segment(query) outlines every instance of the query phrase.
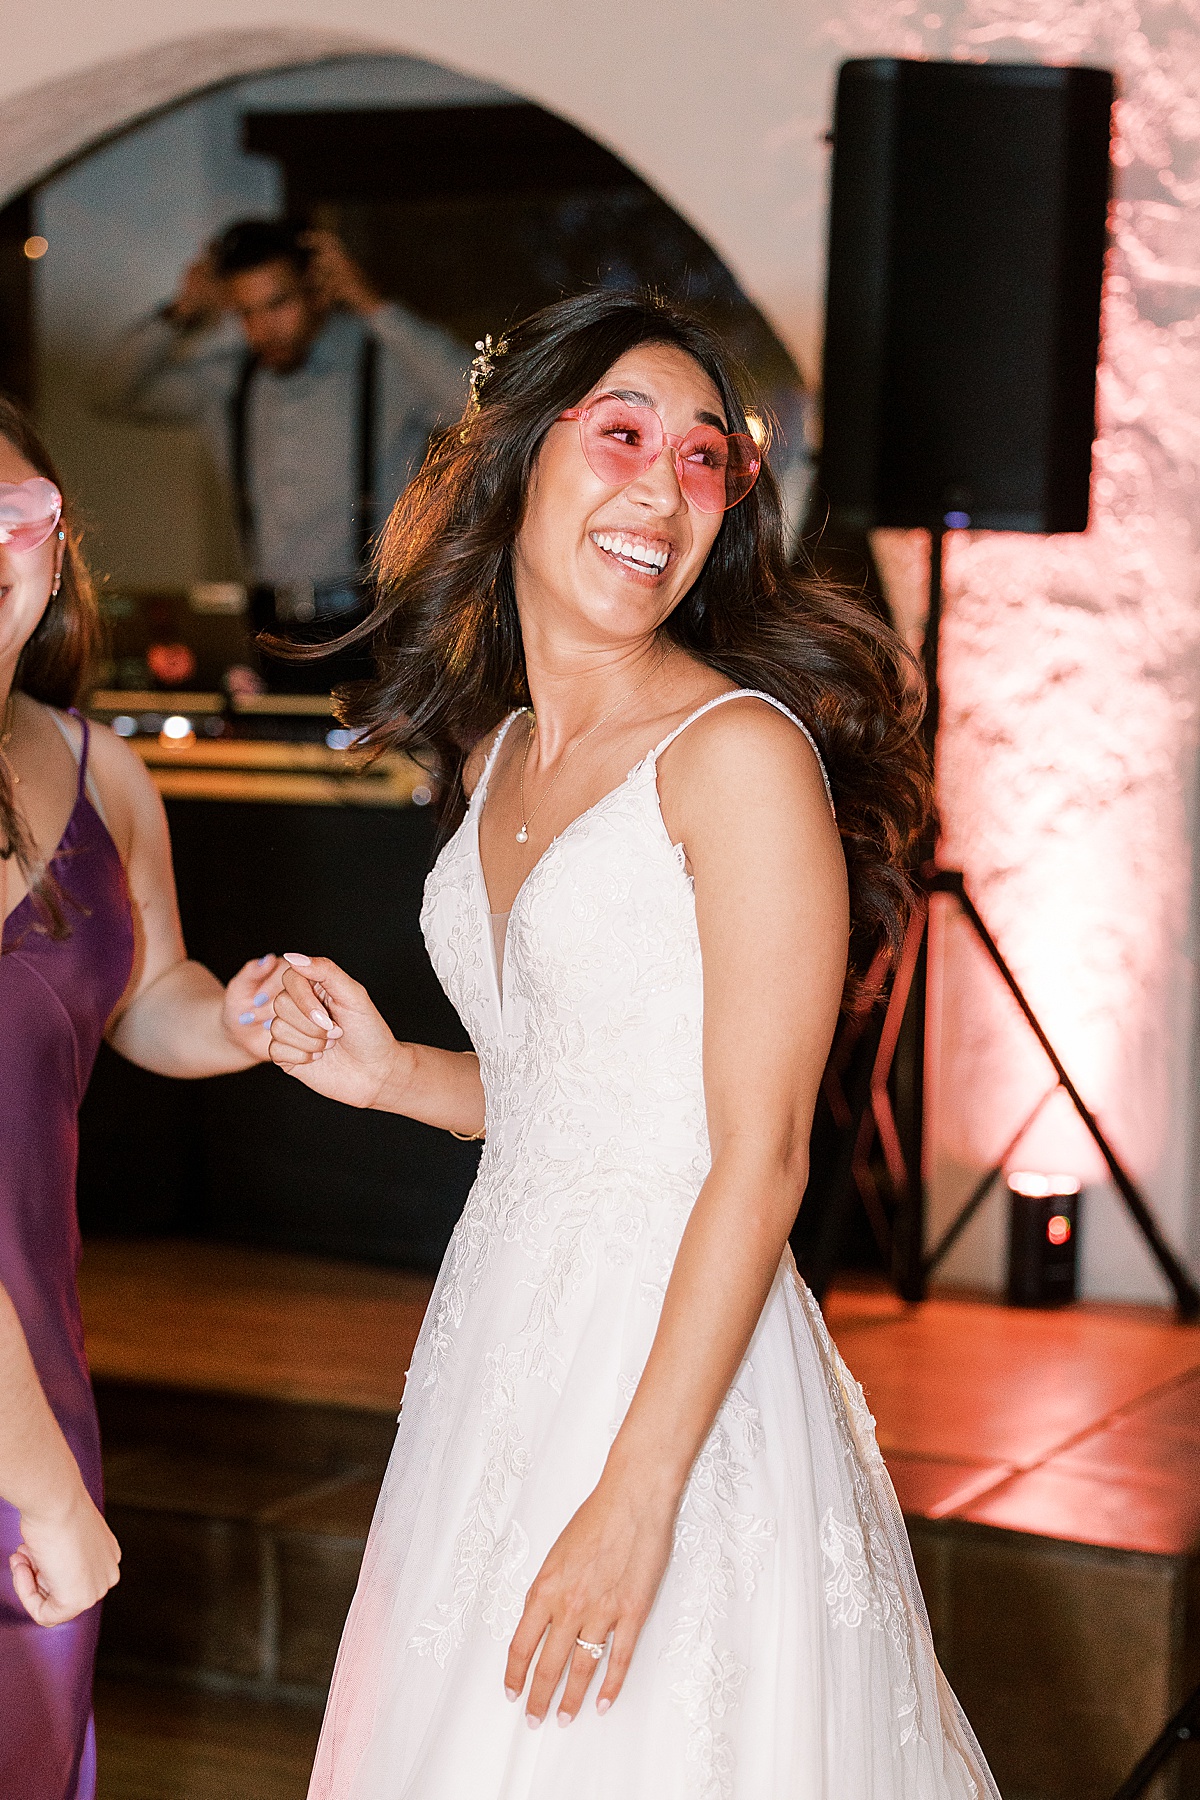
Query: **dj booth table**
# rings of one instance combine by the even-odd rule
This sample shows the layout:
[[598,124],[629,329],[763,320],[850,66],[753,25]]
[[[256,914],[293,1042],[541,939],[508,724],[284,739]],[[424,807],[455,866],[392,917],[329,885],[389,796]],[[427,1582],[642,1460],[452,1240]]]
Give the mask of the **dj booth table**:
[[[333,721],[321,699],[270,695],[235,711],[218,695],[98,694],[94,714],[119,724],[151,769],[166,803],[188,953],[226,979],[251,956],[292,949],[330,955],[365,984],[398,1037],[467,1049],[467,1040],[428,963],[418,925],[422,886],[435,849],[436,821],[425,770],[397,755],[360,774],[350,753],[324,741]],[[406,1119],[349,1109],[315,1096],[271,1066],[205,1081],[173,1081],[132,1067],[104,1047],[83,1106],[79,1184],[81,1224],[91,1235],[180,1235],[242,1241],[435,1269],[475,1172],[478,1148]],[[189,722],[181,740],[160,732],[161,721],[172,714]]]

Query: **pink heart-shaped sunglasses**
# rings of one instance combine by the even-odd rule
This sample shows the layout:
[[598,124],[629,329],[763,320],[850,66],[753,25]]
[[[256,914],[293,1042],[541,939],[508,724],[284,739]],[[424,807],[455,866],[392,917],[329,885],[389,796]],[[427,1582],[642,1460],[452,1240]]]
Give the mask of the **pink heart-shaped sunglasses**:
[[30,551],[38,548],[48,540],[58,525],[62,511],[62,496],[52,482],[42,477],[34,477],[17,484],[0,483],[0,546],[15,551]]
[[724,433],[717,427],[701,423],[681,438],[666,433],[661,418],[653,408],[605,394],[586,408],[569,408],[558,416],[564,421],[578,421],[583,452],[590,467],[608,486],[623,487],[651,468],[666,445],[672,452],[680,488],[697,511],[716,514],[736,506],[752,490],[761,469],[761,453],[753,438],[746,434]]

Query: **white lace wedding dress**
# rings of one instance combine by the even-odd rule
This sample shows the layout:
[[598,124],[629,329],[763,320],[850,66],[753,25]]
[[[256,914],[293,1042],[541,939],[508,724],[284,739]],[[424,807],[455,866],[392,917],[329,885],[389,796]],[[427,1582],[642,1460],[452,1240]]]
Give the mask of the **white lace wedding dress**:
[[690,1477],[678,1516],[673,1555],[617,1704],[600,1718],[590,1696],[574,1724],[531,1731],[502,1690],[507,1647],[529,1584],[558,1534],[594,1485],[650,1349],[681,1233],[709,1165],[702,1076],[702,967],[690,880],[658,808],[655,752],[551,844],[518,893],[497,971],[477,826],[500,736],[463,822],[428,878],[422,922],[431,958],[480,1055],[488,1132],[477,1179],[450,1244],[408,1374],[399,1430],[336,1668],[310,1792],[311,1800],[959,1800],[998,1793],[936,1661],[903,1525],[862,1394],[831,1343],[816,1305],[786,1252],[750,1347]]

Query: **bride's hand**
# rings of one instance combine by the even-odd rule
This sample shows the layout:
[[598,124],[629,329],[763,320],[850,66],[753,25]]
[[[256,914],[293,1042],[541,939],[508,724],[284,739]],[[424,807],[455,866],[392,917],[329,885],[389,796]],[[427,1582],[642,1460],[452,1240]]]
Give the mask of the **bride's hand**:
[[677,1506],[647,1492],[610,1490],[603,1478],[555,1542],[528,1592],[522,1617],[510,1645],[505,1676],[506,1693],[514,1700],[521,1696],[532,1660],[541,1645],[526,1708],[527,1721],[534,1729],[542,1722],[564,1671],[570,1671],[556,1715],[564,1727],[576,1716],[601,1662],[576,1644],[578,1639],[601,1645],[611,1638],[604,1678],[597,1696],[597,1712],[606,1713],[621,1690],[635,1646],[669,1562]]
[[286,953],[282,992],[275,998],[269,1057],[282,1069],[321,1095],[358,1107],[372,1106],[394,1069],[399,1046],[364,987],[328,959]]

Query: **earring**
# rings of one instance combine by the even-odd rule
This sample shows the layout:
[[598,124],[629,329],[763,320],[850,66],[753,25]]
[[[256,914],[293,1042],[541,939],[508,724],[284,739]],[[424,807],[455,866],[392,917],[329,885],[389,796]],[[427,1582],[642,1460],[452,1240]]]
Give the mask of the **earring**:
[[56,572],[53,584],[50,593],[50,598],[53,599],[58,595],[61,585],[61,572]]

